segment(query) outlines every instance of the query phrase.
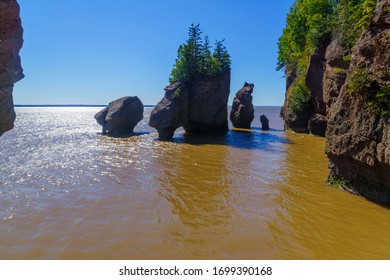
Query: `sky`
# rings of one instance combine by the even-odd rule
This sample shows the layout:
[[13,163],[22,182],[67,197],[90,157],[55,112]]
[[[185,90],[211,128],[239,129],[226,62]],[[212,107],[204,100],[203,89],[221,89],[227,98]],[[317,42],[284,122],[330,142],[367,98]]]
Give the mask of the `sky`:
[[145,105],[154,105],[162,98],[176,57],[178,47],[188,39],[188,27],[193,23],[199,24],[204,36],[208,35],[211,43],[223,39],[232,59],[230,105],[236,92],[243,86],[244,82],[254,83],[253,101],[254,105],[282,105],[284,101],[285,80],[282,72],[275,71],[277,60],[277,41],[285,25],[285,18],[293,0],[266,1],[260,0],[199,0],[195,1],[173,0],[160,1],[154,0],[113,0],[109,1],[95,0],[19,0],[24,31],[24,44],[20,53],[25,74],[25,78],[16,84],[14,90],[14,104],[107,104],[111,101],[124,96],[138,96]]

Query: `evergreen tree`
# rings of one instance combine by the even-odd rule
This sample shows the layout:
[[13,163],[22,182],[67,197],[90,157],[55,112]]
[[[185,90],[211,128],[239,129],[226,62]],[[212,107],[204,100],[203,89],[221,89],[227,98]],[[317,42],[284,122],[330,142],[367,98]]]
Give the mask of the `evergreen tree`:
[[201,58],[199,67],[200,73],[204,74],[205,75],[212,75],[213,73],[212,64],[212,53],[211,53],[209,40],[207,34],[204,38],[204,44],[202,45],[201,52]]
[[199,25],[191,24],[188,33],[189,37],[185,44],[181,45],[178,50],[178,55],[171,73],[170,82],[177,80],[182,81],[186,81],[197,76],[212,76],[217,75],[230,67],[230,56],[226,48],[223,44],[224,40],[216,42],[215,49],[212,54],[208,36],[204,36],[204,42],[201,38],[202,31],[200,30]]
[[225,46],[223,45],[224,39],[220,41],[216,41],[215,45],[215,49],[213,55],[214,60],[216,65],[217,72],[221,72],[230,67],[230,62],[231,64],[230,57],[230,56]]

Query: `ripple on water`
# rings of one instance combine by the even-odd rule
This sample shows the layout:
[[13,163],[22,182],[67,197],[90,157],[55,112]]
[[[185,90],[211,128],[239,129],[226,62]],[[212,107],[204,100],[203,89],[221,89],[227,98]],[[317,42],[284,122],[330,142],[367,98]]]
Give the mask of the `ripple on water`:
[[[324,152],[324,139],[307,135],[300,135],[283,131],[283,125],[278,116],[279,108],[257,107],[253,130],[231,130],[225,137],[186,137],[181,129],[177,131],[173,142],[157,142],[157,133],[147,125],[151,108],[145,108],[145,118],[136,128],[136,136],[128,138],[112,138],[100,135],[100,126],[92,118],[99,108],[18,108],[15,129],[0,138],[0,185],[0,257],[6,259],[39,258],[88,259],[209,259],[316,258],[320,259],[357,258],[389,258],[390,229],[387,222],[390,217],[388,210],[363,199],[326,186],[327,162]],[[268,116],[272,129],[267,132],[261,131],[259,120],[261,113]]]

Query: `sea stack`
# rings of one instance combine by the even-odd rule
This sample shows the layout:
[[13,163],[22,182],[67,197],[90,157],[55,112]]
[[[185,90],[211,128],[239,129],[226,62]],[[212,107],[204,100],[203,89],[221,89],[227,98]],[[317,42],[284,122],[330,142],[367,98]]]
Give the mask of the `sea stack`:
[[19,14],[20,10],[18,3],[14,0],[1,0],[0,3],[0,136],[14,127],[14,121],[16,117],[14,109],[13,98],[12,94],[14,85],[17,81],[21,80],[24,76],[20,57],[19,52],[23,44],[23,30]]
[[222,134],[228,132],[228,118],[227,105],[230,92],[230,77],[231,73],[230,68],[217,75],[211,77],[207,76],[202,76],[191,79],[185,83],[189,93],[188,116],[188,121],[183,127],[187,133],[216,134]]
[[243,87],[237,92],[235,97],[233,101],[232,108],[230,114],[230,119],[234,127],[239,128],[250,128],[252,122],[254,118],[254,108],[252,102],[253,97],[252,96],[254,84],[249,83],[245,82]]
[[262,130],[269,130],[269,122],[268,118],[264,115],[261,115],[260,117],[260,121],[262,125]]
[[167,140],[172,139],[174,133],[177,128],[181,126],[186,126],[188,119],[188,92],[184,84],[177,81],[172,83],[165,88],[165,93],[162,99],[155,107],[152,111],[150,116],[149,125],[154,128],[158,131],[160,140]]
[[127,96],[129,97],[124,97],[111,102],[110,102],[108,106],[96,114],[95,118],[100,125],[102,125],[102,134],[110,136],[122,136],[132,134],[135,126],[137,125],[137,123],[143,119],[143,115],[144,107],[142,103],[139,98],[135,96],[133,97]]
[[186,133],[195,134],[219,134],[228,132],[227,108],[227,104],[230,91],[230,69],[228,69],[218,75],[212,77],[204,76],[195,77],[185,82],[176,81],[172,83],[165,88],[165,94],[163,98],[155,107],[151,113],[149,125],[157,129],[161,140],[168,140],[172,138],[175,130],[182,125]]

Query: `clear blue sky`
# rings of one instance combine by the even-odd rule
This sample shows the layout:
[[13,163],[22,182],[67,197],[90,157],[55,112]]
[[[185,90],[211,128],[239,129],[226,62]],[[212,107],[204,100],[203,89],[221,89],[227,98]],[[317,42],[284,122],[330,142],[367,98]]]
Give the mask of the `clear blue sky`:
[[250,82],[255,84],[253,101],[255,105],[279,105],[283,103],[285,86],[283,73],[275,71],[277,55],[277,41],[285,24],[285,18],[293,0],[268,1],[254,0],[229,1],[201,0],[195,1],[173,0],[160,1],[154,0],[114,0],[110,1],[92,0],[19,0],[24,31],[24,45],[21,53],[22,63],[26,77],[15,85],[14,96],[14,104],[103,104],[126,95],[137,95],[145,104],[156,104],[164,94],[163,88],[167,85],[169,76],[176,57],[178,46],[187,40],[188,27],[193,23],[199,23],[203,33],[208,35],[211,43],[224,38],[232,60],[232,78],[229,104],[244,82]]

